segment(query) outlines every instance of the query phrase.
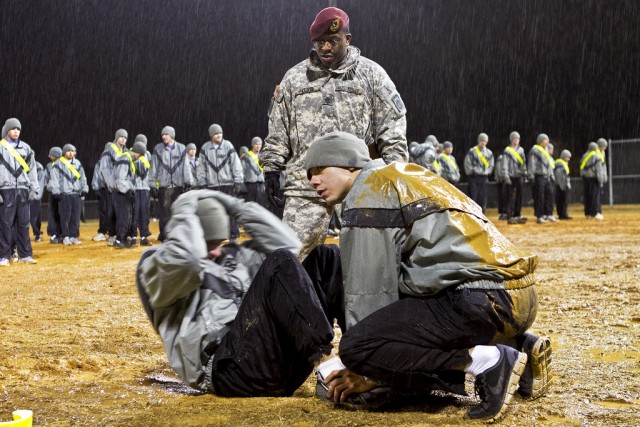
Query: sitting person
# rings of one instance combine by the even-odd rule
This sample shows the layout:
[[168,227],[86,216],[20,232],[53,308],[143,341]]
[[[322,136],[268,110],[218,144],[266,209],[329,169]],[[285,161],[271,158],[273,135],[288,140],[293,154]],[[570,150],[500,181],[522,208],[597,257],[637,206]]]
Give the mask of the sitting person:
[[[223,396],[289,396],[307,379],[315,364],[331,355],[333,334],[332,324],[335,317],[342,324],[342,282],[339,251],[336,246],[319,246],[301,265],[297,259],[300,243],[294,232],[257,203],[244,201],[214,190],[193,190],[178,197],[172,208],[172,214],[166,229],[167,241],[160,246],[149,249],[142,254],[137,270],[137,286],[143,306],[154,328],[161,338],[171,366],[182,380],[191,387]],[[240,244],[222,245],[229,237],[229,217],[236,219],[253,238]]]
[[370,160],[365,142],[344,132],[333,132],[314,141],[307,153],[305,166],[311,184],[327,205],[343,204],[340,246],[343,260],[346,326],[339,348],[340,361],[331,359],[319,366],[317,394],[336,402],[361,402],[376,389],[426,392],[437,389],[464,395],[464,373],[473,375],[481,403],[467,411],[471,419],[496,420],[502,416],[515,391],[528,398],[540,397],[549,388],[550,340],[527,332],[536,317],[538,299],[533,273],[538,261],[537,257],[517,248],[503,236],[483,214],[481,207],[445,180],[417,165],[396,162],[386,165],[382,160]]

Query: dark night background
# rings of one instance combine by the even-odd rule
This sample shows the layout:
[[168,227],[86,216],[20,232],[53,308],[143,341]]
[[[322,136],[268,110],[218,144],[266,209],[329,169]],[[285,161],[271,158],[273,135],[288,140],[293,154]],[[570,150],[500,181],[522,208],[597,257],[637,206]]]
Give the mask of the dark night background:
[[[73,143],[90,177],[93,165],[118,128],[128,129],[131,144],[137,132],[148,136],[150,148],[160,140],[160,131],[165,124],[176,127],[176,141],[200,145],[208,139],[208,125],[218,122],[235,146],[248,145],[253,135],[267,135],[267,111],[271,94],[287,69],[307,57],[311,45],[307,32],[316,13],[330,1],[146,0],[135,1],[113,0],[2,0],[0,7],[0,120],[15,116],[23,122],[22,138],[33,146],[39,161],[44,162],[50,146]],[[340,0],[332,2],[350,14],[353,44],[385,68],[408,106],[408,140],[422,141],[429,134],[454,142],[459,163],[479,132],[490,134],[489,148],[496,152],[504,147],[512,130],[521,132],[523,148],[528,151],[541,131],[549,134],[558,151],[568,147],[573,153],[573,175],[588,142],[600,137],[615,139],[640,136],[640,1],[597,0],[571,1],[553,0],[412,0]]]

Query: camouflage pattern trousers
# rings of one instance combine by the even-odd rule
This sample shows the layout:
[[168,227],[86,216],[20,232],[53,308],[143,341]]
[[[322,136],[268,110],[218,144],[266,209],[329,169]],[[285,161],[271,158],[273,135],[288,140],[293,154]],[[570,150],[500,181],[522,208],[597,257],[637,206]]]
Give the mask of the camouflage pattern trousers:
[[326,204],[321,198],[315,197],[305,197],[287,196],[284,208],[283,222],[293,229],[302,243],[302,246],[298,258],[302,262],[314,247],[324,243],[327,235],[328,228],[332,213],[334,208]]

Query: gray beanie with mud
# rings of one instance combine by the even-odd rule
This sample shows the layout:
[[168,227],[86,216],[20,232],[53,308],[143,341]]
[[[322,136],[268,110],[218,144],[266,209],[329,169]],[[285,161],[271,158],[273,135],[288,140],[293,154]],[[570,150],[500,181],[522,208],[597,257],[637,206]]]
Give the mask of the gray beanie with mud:
[[223,131],[222,128],[220,125],[216,124],[212,124],[209,128],[209,133],[210,137],[212,137],[216,134],[221,133],[222,135]]
[[175,130],[173,127],[169,126],[165,126],[162,130],[160,135],[164,135],[165,134],[169,136],[173,139],[175,139]]
[[204,233],[204,237],[206,241],[225,240],[229,238],[229,217],[224,207],[220,202],[213,198],[210,197],[198,200],[198,205],[196,210],[196,214],[200,220]]
[[327,134],[319,138],[312,142],[306,154],[305,161],[305,168],[307,171],[307,176],[310,180],[310,170],[315,167],[326,167],[330,166],[348,168],[353,168],[362,169],[370,160],[368,148],[364,141],[348,133],[338,131]]

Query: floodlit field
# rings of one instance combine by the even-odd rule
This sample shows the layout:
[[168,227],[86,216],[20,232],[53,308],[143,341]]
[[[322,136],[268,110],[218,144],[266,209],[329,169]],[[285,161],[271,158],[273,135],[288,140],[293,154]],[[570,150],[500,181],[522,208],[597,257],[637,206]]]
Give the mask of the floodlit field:
[[[95,221],[82,225],[80,246],[66,247],[45,242],[33,244],[37,265],[14,264],[0,268],[0,422],[10,420],[13,409],[31,409],[34,413],[34,425],[130,426],[279,425],[315,426],[442,425],[460,425],[472,398],[459,400],[445,397],[427,397],[406,407],[377,412],[361,412],[335,409],[313,398],[314,382],[312,377],[290,398],[231,399],[199,394],[183,386],[169,368],[160,342],[140,306],[134,283],[135,267],[142,248],[118,250],[90,240],[96,229]],[[569,207],[574,220],[539,225],[532,221],[531,209],[525,211],[531,223],[507,226],[502,220],[497,226],[511,241],[541,257],[537,272],[540,304],[534,331],[552,337],[554,384],[547,396],[533,402],[515,398],[502,424],[516,426],[549,425],[640,425],[640,213],[640,206],[604,207],[605,221],[585,220],[579,205]],[[495,209],[488,216],[497,222]]]

